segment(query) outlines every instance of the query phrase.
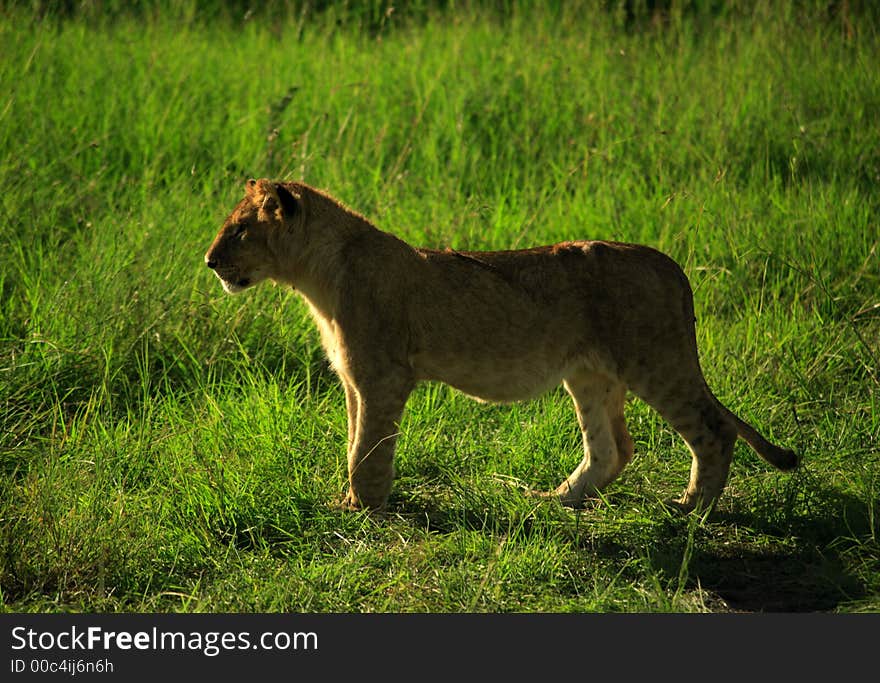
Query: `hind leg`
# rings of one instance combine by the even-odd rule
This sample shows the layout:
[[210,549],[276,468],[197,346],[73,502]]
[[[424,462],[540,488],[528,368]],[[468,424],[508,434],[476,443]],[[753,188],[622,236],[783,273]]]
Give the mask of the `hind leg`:
[[563,505],[581,506],[585,498],[592,497],[620,474],[633,455],[633,444],[625,425],[623,411],[626,389],[622,384],[602,375],[584,372],[566,379],[564,384],[574,402],[583,437],[584,457],[568,478],[556,489],[555,494]]
[[[700,375],[689,378],[664,379],[653,386],[640,386],[635,392],[659,412],[687,443],[692,455],[689,484],[683,494],[674,504],[687,511],[709,507],[721,494],[726,484],[731,463],[737,434],[736,426],[720,408]],[[674,373],[661,373],[655,377],[674,378]]]
[[684,510],[703,509],[713,504],[721,494],[726,484],[732,460],[737,433],[736,429],[714,404],[707,400],[699,408],[688,410],[670,419],[670,423],[686,441],[692,455],[689,484],[683,494],[675,503]]
[[616,478],[627,464],[632,460],[634,449],[634,443],[627,429],[624,414],[624,407],[626,395],[626,388],[622,385],[618,385],[618,390],[611,393],[606,404],[606,412],[608,416],[617,448],[617,466],[613,474],[612,479]]

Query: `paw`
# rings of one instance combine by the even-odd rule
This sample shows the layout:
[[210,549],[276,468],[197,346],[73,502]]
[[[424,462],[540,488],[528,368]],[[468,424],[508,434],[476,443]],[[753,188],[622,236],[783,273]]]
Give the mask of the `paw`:
[[347,512],[359,511],[361,508],[359,502],[350,492],[342,498],[335,501],[332,505],[334,509]]
[[342,500],[334,506],[337,509],[348,512],[366,511],[371,512],[381,511],[385,509],[387,500],[365,500],[349,490]]
[[575,509],[585,509],[596,499],[580,497],[572,495],[570,491],[567,490],[561,493],[558,489],[553,491],[543,491],[527,489],[524,494],[531,498],[547,501],[556,501],[564,507]]
[[713,508],[718,498],[712,499],[706,504],[702,496],[685,493],[679,499],[671,499],[663,501],[663,505],[668,509],[683,514],[688,514],[692,512],[702,513],[707,512]]
[[680,514],[688,514],[696,508],[695,504],[688,502],[683,497],[676,499],[668,499],[661,501],[664,507],[672,512]]

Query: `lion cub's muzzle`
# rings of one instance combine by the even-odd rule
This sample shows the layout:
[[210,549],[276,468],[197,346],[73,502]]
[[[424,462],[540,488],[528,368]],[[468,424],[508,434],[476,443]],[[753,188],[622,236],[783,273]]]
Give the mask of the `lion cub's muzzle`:
[[212,269],[220,281],[225,291],[231,294],[237,293],[247,288],[251,283],[251,279],[246,277],[241,277],[238,268],[234,267],[225,268],[220,266],[217,261],[213,259],[210,252],[205,255],[205,262],[208,268]]

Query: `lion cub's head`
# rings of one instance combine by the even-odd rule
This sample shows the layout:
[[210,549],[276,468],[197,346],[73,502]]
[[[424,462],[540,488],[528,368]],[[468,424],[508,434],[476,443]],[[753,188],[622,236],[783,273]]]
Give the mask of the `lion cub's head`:
[[211,246],[205,255],[205,264],[213,270],[228,293],[237,293],[267,278],[276,279],[281,269],[278,259],[282,251],[281,244],[291,220],[301,213],[299,196],[282,184],[262,179],[248,181],[246,185],[246,195],[225,221]]

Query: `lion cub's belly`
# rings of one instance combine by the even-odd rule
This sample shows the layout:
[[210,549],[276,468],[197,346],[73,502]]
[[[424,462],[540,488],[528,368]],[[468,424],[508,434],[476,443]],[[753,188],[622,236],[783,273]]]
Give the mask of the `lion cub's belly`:
[[557,386],[578,367],[587,364],[586,358],[567,363],[561,354],[557,357],[547,357],[541,354],[531,354],[514,358],[497,356],[481,358],[467,358],[460,355],[442,355],[421,353],[411,356],[410,361],[418,380],[441,381],[480,401],[508,403],[533,398]]

